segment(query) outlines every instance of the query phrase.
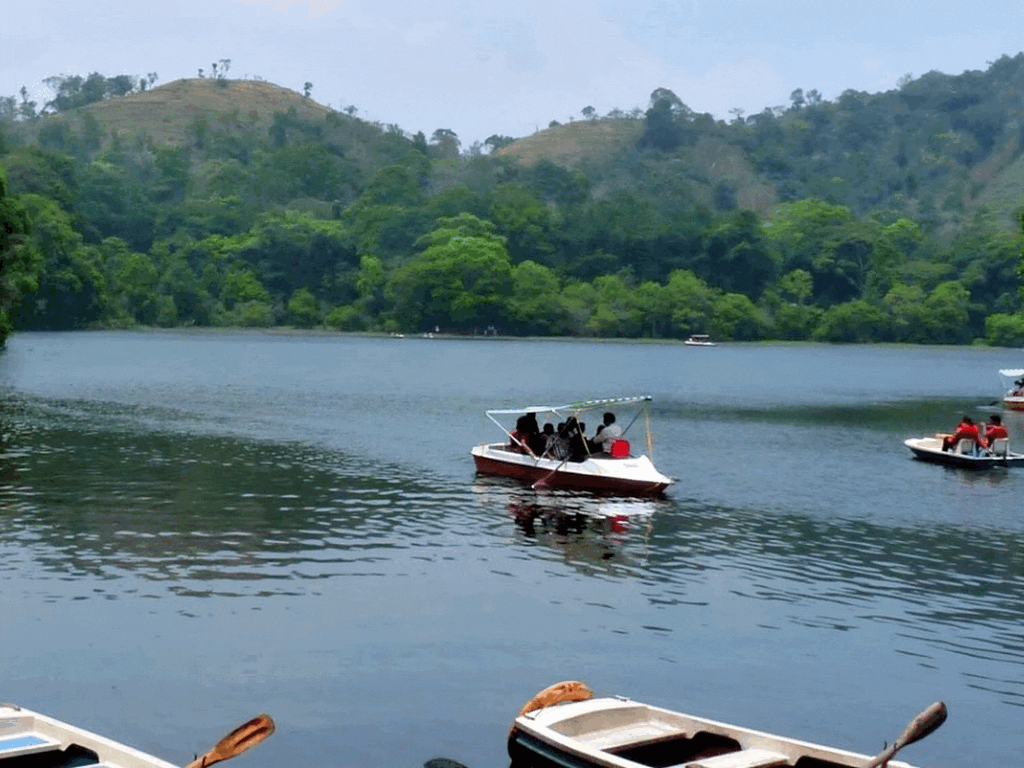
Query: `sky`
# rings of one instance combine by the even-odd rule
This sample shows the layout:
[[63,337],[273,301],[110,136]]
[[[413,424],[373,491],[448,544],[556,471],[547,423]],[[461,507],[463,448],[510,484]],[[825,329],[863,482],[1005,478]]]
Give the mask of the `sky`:
[[789,105],[793,89],[817,90],[830,101],[849,88],[873,93],[895,88],[899,77],[937,70],[948,74],[987,69],[988,63],[1023,50],[1024,4],[1021,0],[863,0],[836,2],[829,0],[510,0],[179,0],[164,4],[119,0],[9,0],[0,4],[0,96],[18,96],[23,85],[40,107],[54,95],[42,82],[52,75],[158,75],[156,86],[211,71],[211,64],[230,59],[229,78],[258,78],[301,92],[309,81],[312,99],[336,109],[356,108],[359,117],[431,136],[437,128],[455,131],[464,149],[493,135],[523,138],[557,121],[580,120],[586,106],[602,116],[613,110],[647,109],[652,90],[667,87],[692,109],[729,120],[735,108],[749,115],[777,105]]

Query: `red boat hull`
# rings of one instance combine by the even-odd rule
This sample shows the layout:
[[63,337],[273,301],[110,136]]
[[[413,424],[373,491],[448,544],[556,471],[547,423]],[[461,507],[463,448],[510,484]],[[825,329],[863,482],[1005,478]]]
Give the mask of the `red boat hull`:
[[662,482],[634,481],[622,478],[602,477],[573,472],[571,463],[563,463],[561,468],[553,471],[545,468],[495,460],[483,456],[473,455],[477,472],[487,475],[505,477],[532,483],[541,481],[548,487],[567,488],[602,491],[647,496],[660,495],[669,484]]

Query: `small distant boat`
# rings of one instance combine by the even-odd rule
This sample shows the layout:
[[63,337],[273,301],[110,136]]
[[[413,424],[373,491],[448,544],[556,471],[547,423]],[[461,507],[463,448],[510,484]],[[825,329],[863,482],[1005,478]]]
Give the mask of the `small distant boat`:
[[907,763],[890,759],[898,750],[927,736],[944,722],[948,714],[944,703],[936,702],[914,719],[892,745],[875,757],[709,720],[616,697],[590,699],[590,688],[577,681],[565,681],[543,690],[523,707],[513,724],[507,742],[513,765],[555,765],[565,768],[648,768],[666,766],[673,768],[780,768],[785,765],[800,768],[911,768]]
[[694,334],[687,338],[683,343],[688,346],[707,347],[712,347],[716,346],[716,342],[712,341],[709,335],[705,334]]
[[977,469],[986,469],[999,466],[1013,466],[1024,465],[1024,454],[1010,451],[1008,438],[994,439],[990,450],[979,449],[973,440],[959,440],[953,451],[943,451],[943,436],[909,438],[903,442],[913,453],[916,459],[964,468]]
[[1002,402],[1005,407],[1011,410],[1024,411],[1024,369],[1003,369],[998,372],[1003,382],[1004,393],[1002,397]]
[[[487,410],[486,415],[509,437],[506,442],[482,444],[471,449],[477,473],[511,478],[532,483],[534,487],[570,488],[645,496],[657,495],[675,481],[657,470],[648,455],[634,452],[626,436],[632,423],[644,415],[647,451],[651,454],[652,440],[647,405],[651,399],[648,395],[583,401],[557,406],[530,406],[519,408]],[[623,406],[639,406],[639,411],[612,446],[610,453],[590,452],[573,460],[538,455],[520,443],[498,417],[523,416],[529,414],[549,417],[552,422],[566,422],[589,411],[608,410]]]
[[[94,766],[98,768],[178,768],[167,761],[107,738],[12,704],[0,704],[0,768],[63,768],[67,766]],[[274,732],[274,723],[268,715],[261,715],[235,729],[208,751],[194,760],[187,768],[204,768],[235,756],[257,744]]]

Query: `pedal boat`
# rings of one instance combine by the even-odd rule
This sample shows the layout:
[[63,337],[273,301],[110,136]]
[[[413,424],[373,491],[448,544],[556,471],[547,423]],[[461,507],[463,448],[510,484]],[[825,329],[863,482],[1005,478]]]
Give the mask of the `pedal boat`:
[[[511,478],[530,483],[536,488],[570,488],[640,496],[658,496],[675,480],[658,471],[651,460],[652,441],[648,409],[649,395],[584,401],[556,406],[530,406],[522,408],[488,410],[486,414],[508,438],[505,442],[477,445],[471,451],[478,474]],[[636,406],[639,410],[632,422],[623,430],[622,437],[613,448],[612,453],[591,453],[580,462],[534,455],[526,446],[515,445],[511,431],[501,423],[500,417],[511,417],[534,413],[556,423],[591,411],[616,409],[624,406]],[[642,414],[644,419],[647,454],[634,454],[626,437],[630,427]]]
[[780,768],[787,766],[798,768],[911,768],[907,763],[891,759],[897,750],[928,735],[943,723],[948,713],[944,704],[938,701],[916,717],[894,743],[876,757],[794,739],[659,708],[620,697],[591,699],[588,687],[577,681],[565,681],[543,690],[523,708],[511,727],[507,746],[513,767],[556,766],[563,768]]
[[908,438],[903,442],[919,460],[942,464],[949,466],[972,469],[986,469],[997,467],[1017,466],[1024,464],[1024,454],[1010,451],[1008,439],[995,439],[990,450],[982,450],[971,440],[960,440],[952,451],[943,451],[943,436]]

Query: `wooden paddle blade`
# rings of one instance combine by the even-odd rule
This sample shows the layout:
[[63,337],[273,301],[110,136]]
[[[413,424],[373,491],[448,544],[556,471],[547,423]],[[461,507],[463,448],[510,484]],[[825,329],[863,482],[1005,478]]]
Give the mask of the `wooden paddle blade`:
[[581,701],[589,699],[593,693],[584,683],[577,681],[562,681],[546,688],[539,692],[525,704],[519,713],[520,716],[534,710],[568,701]]
[[275,731],[275,724],[269,715],[261,714],[238,727],[225,736],[212,748],[189,764],[186,768],[203,768],[236,756],[249,749],[269,737]]
[[896,743],[902,747],[922,739],[932,733],[945,722],[948,716],[948,711],[944,702],[939,701],[934,703],[912,721],[898,739]]
[[900,749],[929,735],[944,723],[948,715],[948,711],[944,702],[937,701],[913,719],[892,745],[871,761],[866,768],[884,768],[892,758]]

